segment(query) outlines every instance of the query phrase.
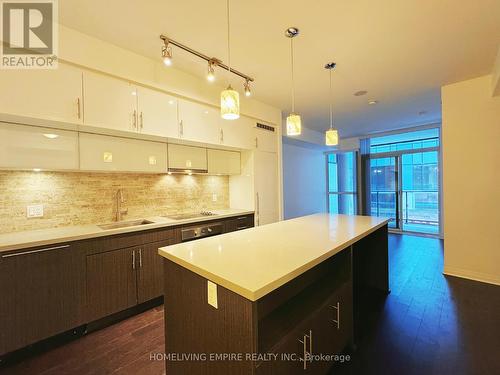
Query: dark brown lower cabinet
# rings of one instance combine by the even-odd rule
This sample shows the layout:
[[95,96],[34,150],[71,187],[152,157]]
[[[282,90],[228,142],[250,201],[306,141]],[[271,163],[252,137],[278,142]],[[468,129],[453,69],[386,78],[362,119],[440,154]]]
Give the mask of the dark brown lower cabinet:
[[254,215],[252,214],[250,215],[244,215],[233,218],[227,219],[225,222],[225,227],[224,231],[227,232],[225,233],[250,228],[254,226]]
[[[158,248],[180,242],[180,226],[93,238],[64,244],[50,245],[0,253],[0,356],[42,340],[154,299],[163,296],[164,282],[162,257],[158,255]],[[225,231],[242,229],[253,225],[253,214],[223,219]]]
[[170,239],[165,241],[155,242],[133,247],[95,254],[87,256],[87,294],[88,298],[87,321],[93,321],[124,310],[163,295],[163,270],[162,257],[158,255],[158,248],[173,244],[176,240]]
[[256,367],[256,374],[260,375],[319,374],[326,374],[330,371],[334,355],[341,355],[344,349],[348,344],[352,336],[352,290],[348,282],[337,289],[317,311],[313,312],[290,333],[269,351],[278,355],[275,360],[262,362]]
[[138,259],[138,247],[131,247],[87,256],[86,260],[87,300],[87,320],[92,321],[120,311],[124,310],[137,304],[137,289],[136,270]]
[[45,338],[71,329],[84,323],[85,297],[85,253],[79,249],[69,244],[29,249],[0,256],[0,354],[8,352],[28,345]]
[[163,274],[163,265],[162,258],[158,253],[158,248],[174,244],[176,242],[173,238],[166,241],[148,244],[145,245],[139,248],[139,262],[137,274],[137,290],[138,302],[141,303],[162,296],[164,287]]

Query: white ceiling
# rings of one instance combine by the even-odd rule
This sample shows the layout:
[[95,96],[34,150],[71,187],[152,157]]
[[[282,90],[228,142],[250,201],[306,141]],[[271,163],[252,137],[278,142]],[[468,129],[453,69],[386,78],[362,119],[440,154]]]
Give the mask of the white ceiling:
[[[256,78],[253,88],[255,98],[283,109],[285,115],[290,109],[290,77],[289,40],[283,36],[288,25],[300,28],[301,34],[295,41],[296,61],[296,111],[303,115],[304,126],[321,131],[328,127],[328,74],[322,66],[331,60],[338,64],[333,74],[335,121],[343,137],[399,128],[416,124],[440,120],[440,89],[442,85],[490,73],[500,41],[500,0],[407,0],[403,1],[385,0],[314,0],[310,1],[298,0],[231,0],[232,15],[231,22],[232,66]],[[200,1],[192,0],[127,0],[60,0],[60,22],[67,26],[143,55],[159,59],[161,43],[158,36],[162,33],[208,55],[227,60],[226,41],[225,0]],[[202,76],[206,75],[206,64],[174,49],[176,67]],[[359,90],[368,90],[367,96],[356,97],[352,94]],[[377,99],[379,104],[373,106],[367,105],[368,99]]]

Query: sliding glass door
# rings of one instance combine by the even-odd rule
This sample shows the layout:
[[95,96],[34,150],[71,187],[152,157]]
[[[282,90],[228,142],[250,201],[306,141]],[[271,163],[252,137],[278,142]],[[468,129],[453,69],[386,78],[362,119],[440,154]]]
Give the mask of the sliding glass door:
[[357,151],[351,151],[353,152],[331,153],[327,154],[327,172],[328,194],[327,205],[328,203],[328,212],[341,214],[356,215],[358,206],[357,201]]
[[439,184],[438,151],[413,152],[401,152],[394,156],[370,157],[369,183],[370,191],[369,197],[370,201],[369,209],[372,216],[385,217],[390,218],[389,227],[396,230],[434,234],[439,234]]
[[369,173],[370,179],[370,215],[374,216],[390,218],[389,227],[399,229],[400,227],[400,215],[398,194],[399,190],[398,167],[398,157],[384,157],[382,158],[374,158],[370,159],[370,169]]
[[402,183],[401,196],[402,201],[401,208],[401,218],[402,230],[407,231],[439,234],[439,177],[438,160],[439,156],[437,151],[401,154]]

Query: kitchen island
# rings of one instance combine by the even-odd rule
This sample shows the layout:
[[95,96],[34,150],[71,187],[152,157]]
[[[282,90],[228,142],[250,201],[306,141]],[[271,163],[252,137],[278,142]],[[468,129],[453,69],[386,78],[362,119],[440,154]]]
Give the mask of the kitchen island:
[[343,350],[354,342],[361,328],[361,306],[375,296],[389,293],[388,269],[387,219],[372,217],[323,214],[316,214],[214,237],[160,248],[158,253],[164,257],[166,361],[167,374],[291,374],[300,373],[325,374],[341,356]]

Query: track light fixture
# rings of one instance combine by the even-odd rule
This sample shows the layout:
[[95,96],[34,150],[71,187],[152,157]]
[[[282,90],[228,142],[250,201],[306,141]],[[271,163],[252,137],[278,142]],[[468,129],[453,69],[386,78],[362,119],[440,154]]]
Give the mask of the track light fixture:
[[247,80],[245,80],[244,85],[244,89],[245,95],[246,97],[250,97],[252,95],[251,91],[250,82],[247,78]]
[[[177,47],[206,61],[208,63],[207,70],[207,80],[212,83],[215,79],[215,68],[218,67],[227,71],[244,79],[243,85],[245,96],[248,97],[252,94],[250,85],[255,79],[233,68],[230,64],[230,54],[229,1],[227,1],[227,13],[228,53],[228,65],[224,64],[220,59],[214,57],[210,57],[176,41],[164,35],[160,35],[160,39],[163,41],[162,50],[162,60],[166,66],[172,65],[172,46]],[[229,84],[227,88],[221,92],[221,117],[231,120],[239,118],[239,93]]]
[[164,44],[162,47],[162,57],[163,63],[167,66],[171,66],[172,64],[172,50],[170,45],[168,39],[164,39]]

